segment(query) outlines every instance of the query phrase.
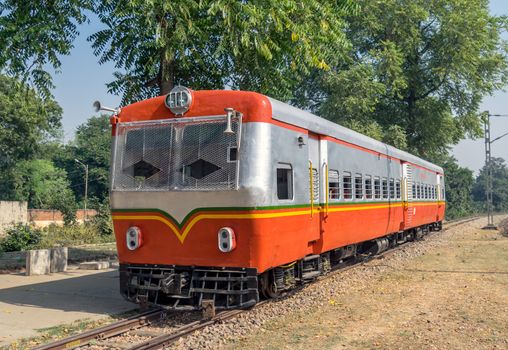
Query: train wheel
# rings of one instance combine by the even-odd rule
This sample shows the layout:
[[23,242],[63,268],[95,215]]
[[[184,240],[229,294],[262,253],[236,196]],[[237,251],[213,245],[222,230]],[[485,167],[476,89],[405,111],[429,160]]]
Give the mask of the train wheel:
[[274,278],[272,269],[271,271],[267,271],[261,275],[260,282],[260,288],[263,295],[266,299],[276,298],[280,296],[280,292],[277,287]]

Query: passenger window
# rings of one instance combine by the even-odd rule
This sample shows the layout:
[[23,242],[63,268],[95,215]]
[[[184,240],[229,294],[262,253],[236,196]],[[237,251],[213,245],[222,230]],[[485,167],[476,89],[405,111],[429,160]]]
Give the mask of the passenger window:
[[383,199],[387,199],[388,197],[388,182],[386,178],[383,178],[382,183],[382,193]]
[[277,167],[276,176],[277,174],[277,195],[278,199],[283,200],[293,199],[293,177],[292,168],[290,164],[283,163],[279,163]]
[[363,184],[362,175],[360,174],[356,174],[355,179],[355,199],[363,199]]
[[365,178],[365,198],[368,199],[372,199],[372,179],[370,175],[367,175]]
[[394,180],[392,177],[390,180],[390,198],[393,199],[395,198],[395,189]]
[[343,178],[343,193],[344,199],[352,199],[352,178],[350,173],[344,173]]
[[428,199],[428,187],[425,183],[424,185],[424,198],[427,199]]
[[416,199],[416,186],[413,182],[412,187],[412,199]]
[[328,176],[328,183],[329,199],[333,200],[337,200],[340,199],[340,189],[339,176],[339,172],[335,170],[330,170]]
[[400,180],[397,180],[395,185],[396,187],[396,198],[399,199],[401,198],[401,187]]
[[380,199],[381,197],[381,185],[380,180],[378,177],[374,179],[374,195],[375,199]]

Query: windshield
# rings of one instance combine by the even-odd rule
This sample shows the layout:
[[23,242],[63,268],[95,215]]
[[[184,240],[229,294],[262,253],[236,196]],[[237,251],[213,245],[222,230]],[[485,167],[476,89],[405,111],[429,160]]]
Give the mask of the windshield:
[[209,118],[190,118],[159,121],[124,123],[119,123],[117,127],[116,144],[114,153],[112,187],[112,191],[126,191],[159,190],[164,191],[209,190],[229,190],[238,188],[237,182],[239,165],[237,157],[241,128],[241,121],[233,119],[232,127],[234,134],[224,133],[226,126],[226,117],[211,117]]

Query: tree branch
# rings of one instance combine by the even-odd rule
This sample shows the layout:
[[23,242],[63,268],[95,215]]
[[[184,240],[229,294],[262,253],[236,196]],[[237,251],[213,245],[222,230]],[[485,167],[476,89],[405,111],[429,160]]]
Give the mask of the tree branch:
[[443,85],[446,80],[448,76],[448,71],[437,84],[435,84],[429,89],[424,93],[420,95],[415,96],[415,99],[418,100],[424,99],[432,93],[436,91]]

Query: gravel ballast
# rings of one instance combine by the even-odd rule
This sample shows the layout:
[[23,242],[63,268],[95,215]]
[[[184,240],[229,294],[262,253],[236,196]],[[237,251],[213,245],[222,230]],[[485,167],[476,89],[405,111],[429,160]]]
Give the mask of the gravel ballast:
[[475,230],[483,226],[485,219],[480,219],[450,228],[436,234],[427,237],[422,241],[407,245],[387,256],[375,259],[349,270],[339,272],[328,278],[308,285],[292,295],[286,298],[261,305],[240,315],[236,318],[212,325],[187,337],[181,339],[176,343],[166,348],[182,350],[195,349],[217,349],[232,341],[239,339],[257,330],[268,322],[278,318],[283,318],[293,313],[311,311],[328,303],[333,303],[334,298],[352,289],[358,290],[368,287],[371,281],[388,271],[399,268],[407,268],[411,260],[437,248],[448,244],[457,235],[464,234],[464,230]]

